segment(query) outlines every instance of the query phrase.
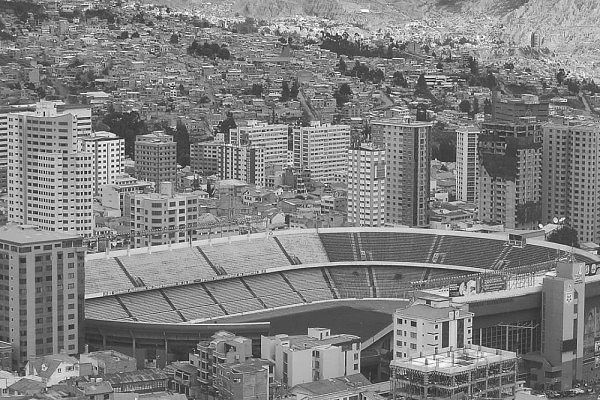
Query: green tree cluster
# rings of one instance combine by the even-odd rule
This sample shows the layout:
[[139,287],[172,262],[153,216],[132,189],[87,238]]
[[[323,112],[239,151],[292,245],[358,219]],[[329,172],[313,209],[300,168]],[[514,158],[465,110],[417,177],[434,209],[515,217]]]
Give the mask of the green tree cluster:
[[231,54],[226,45],[224,44],[220,45],[216,43],[212,43],[204,42],[203,44],[199,44],[195,39],[187,50],[187,54],[195,56],[206,57],[214,60],[217,58],[225,60],[229,60],[231,58]]

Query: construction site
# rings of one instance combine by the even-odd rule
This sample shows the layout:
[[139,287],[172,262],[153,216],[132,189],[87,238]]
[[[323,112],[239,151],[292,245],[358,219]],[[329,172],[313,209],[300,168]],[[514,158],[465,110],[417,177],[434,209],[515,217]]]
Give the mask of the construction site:
[[466,347],[437,354],[428,355],[405,360],[393,360],[390,366],[391,372],[391,389],[393,399],[470,399],[474,398],[487,399],[514,399],[517,385],[517,353],[468,344]]

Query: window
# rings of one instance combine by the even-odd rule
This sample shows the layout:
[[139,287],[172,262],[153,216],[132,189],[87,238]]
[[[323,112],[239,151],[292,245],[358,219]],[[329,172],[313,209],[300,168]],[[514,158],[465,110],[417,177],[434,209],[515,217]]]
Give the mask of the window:
[[412,327],[417,327],[417,322],[415,321],[410,321],[411,328]]

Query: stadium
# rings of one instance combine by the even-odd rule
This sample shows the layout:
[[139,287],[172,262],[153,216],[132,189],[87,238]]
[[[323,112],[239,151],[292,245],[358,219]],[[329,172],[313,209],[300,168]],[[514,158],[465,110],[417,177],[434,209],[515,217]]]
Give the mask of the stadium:
[[[472,343],[509,350],[524,354],[540,348],[541,277],[553,268],[557,260],[569,257],[593,266],[600,260],[595,255],[542,240],[511,238],[506,233],[490,234],[403,228],[329,228],[316,230],[286,230],[137,249],[91,254],[86,257],[85,343],[92,349],[112,348],[137,357],[162,363],[168,360],[184,359],[199,340],[223,329],[256,339],[262,334],[305,333],[308,326],[327,326],[334,332],[360,335],[363,343],[363,367],[381,373],[392,334],[391,313],[405,303],[415,290],[439,289],[468,303],[474,315]],[[591,268],[586,277],[586,345],[584,364],[593,371],[596,354],[595,338],[600,335],[600,281]]]

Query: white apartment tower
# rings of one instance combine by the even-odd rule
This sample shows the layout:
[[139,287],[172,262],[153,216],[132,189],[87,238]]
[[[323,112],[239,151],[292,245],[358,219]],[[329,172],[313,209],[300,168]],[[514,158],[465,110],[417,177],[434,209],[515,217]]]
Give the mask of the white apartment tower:
[[347,153],[350,142],[350,126],[346,125],[336,125],[322,124],[318,121],[313,121],[309,127],[298,127],[294,128],[293,135],[294,167],[311,170],[311,179],[327,184],[334,183],[334,178],[336,175],[345,174],[347,169]]
[[229,140],[224,142],[236,145],[250,145],[256,148],[262,148],[264,151],[264,160],[266,165],[286,165],[288,161],[288,126],[284,124],[269,125],[269,124],[256,121],[247,121],[247,125],[238,127],[230,130],[230,135]]
[[91,235],[94,227],[92,206],[93,196],[93,170],[92,155],[78,151],[78,118],[69,112],[59,112],[53,102],[42,102],[37,104],[36,110],[10,114],[9,118],[8,207],[8,221],[21,224],[35,225],[45,230],[70,232],[84,236]]
[[430,167],[430,139],[432,124],[427,122],[415,121],[411,117],[377,120],[372,122],[372,137],[374,146],[385,148],[386,154],[386,187],[385,220],[386,224],[403,225],[414,227],[429,227]]
[[478,152],[477,145],[479,133],[479,129],[473,126],[457,128],[456,155],[456,167],[455,171],[456,179],[456,192],[457,200],[472,203],[477,203],[477,195],[478,171],[479,167],[478,162]]
[[542,222],[549,222],[556,218],[567,218],[571,227],[577,231],[580,243],[589,242],[598,243],[600,237],[600,124],[596,122],[586,122],[555,118],[543,126],[542,187]]
[[450,298],[422,292],[406,309],[398,309],[394,314],[394,360],[402,360],[445,352],[451,349],[462,348],[472,343],[472,323],[474,314],[468,311],[468,305],[462,305],[453,304]]
[[347,168],[347,214],[348,222],[355,226],[383,226],[385,222],[385,201],[386,167],[385,150],[376,148],[371,144],[364,144],[348,151]]
[[100,195],[100,188],[104,185],[113,184],[118,176],[124,174],[125,143],[124,139],[120,138],[114,133],[100,131],[81,138],[82,151],[88,153],[92,153],[93,170],[94,178],[93,182],[95,195]]

